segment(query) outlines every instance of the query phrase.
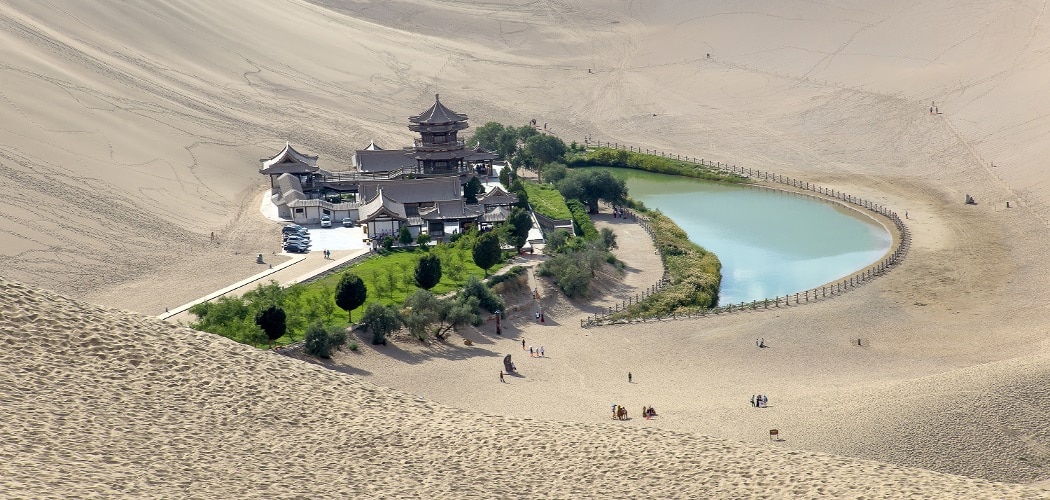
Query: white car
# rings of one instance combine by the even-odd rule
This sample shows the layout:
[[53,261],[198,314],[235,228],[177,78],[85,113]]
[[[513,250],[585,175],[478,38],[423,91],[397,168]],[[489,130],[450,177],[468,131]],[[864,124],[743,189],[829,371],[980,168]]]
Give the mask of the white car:
[[330,216],[325,215],[320,218],[320,224],[322,228],[328,228],[332,227],[332,222]]
[[354,227],[354,220],[350,218],[343,218],[342,221],[342,225],[345,227]]

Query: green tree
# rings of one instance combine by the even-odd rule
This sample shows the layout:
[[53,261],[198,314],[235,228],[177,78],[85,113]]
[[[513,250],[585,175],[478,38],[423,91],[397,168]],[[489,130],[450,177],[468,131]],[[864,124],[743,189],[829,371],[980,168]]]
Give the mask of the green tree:
[[451,332],[456,330],[461,326],[468,324],[481,325],[479,313],[478,315],[479,302],[477,298],[472,296],[461,295],[455,300],[446,300],[442,302],[442,308],[440,314],[441,326],[435,334],[435,336],[442,340],[446,339]]
[[344,273],[340,279],[335,289],[335,304],[348,312],[348,319],[352,324],[352,310],[364,304],[367,296],[367,288],[364,283],[358,276],[348,273]]
[[193,322],[189,325],[195,329],[214,333],[244,344],[257,345],[266,342],[265,334],[254,322],[254,315],[250,303],[243,297],[236,297],[224,296],[212,301],[199,303],[190,308],[189,312],[197,317],[199,321]]
[[512,128],[506,128],[498,133],[495,140],[495,152],[503,159],[507,160],[511,159],[518,149],[519,137],[516,130]]
[[377,302],[372,302],[367,307],[363,316],[362,321],[366,328],[373,333],[372,345],[386,345],[387,342],[386,337],[401,327],[403,320],[397,309],[391,306],[385,306]]
[[403,246],[407,246],[413,242],[413,238],[409,229],[408,226],[402,225],[399,231],[398,239],[399,243]]
[[620,205],[625,204],[628,192],[625,181],[614,176],[609,171],[589,169],[585,170],[571,170],[567,176],[555,185],[565,198],[570,198],[579,200],[587,206],[590,213],[597,213],[599,200],[603,200],[612,204]]
[[513,130],[519,140],[523,143],[532,137],[540,135],[536,128],[530,125],[525,125],[516,128],[512,127],[508,127],[508,130]]
[[442,275],[442,269],[441,260],[436,255],[428,254],[420,258],[416,265],[414,274],[415,280],[415,284],[419,287],[426,290],[430,290],[440,282]]
[[544,167],[544,178],[547,183],[556,184],[567,176],[569,171],[567,166],[561,163],[550,163]]
[[464,194],[465,202],[469,204],[477,204],[478,200],[477,196],[485,192],[484,186],[477,176],[473,176],[463,188]]
[[500,182],[505,188],[509,188],[511,184],[512,178],[512,169],[508,168],[501,168],[498,177]]
[[249,303],[267,306],[274,305],[282,306],[285,293],[283,288],[276,281],[271,279],[265,284],[259,284],[253,289],[243,294],[244,299]]
[[284,335],[286,331],[286,314],[283,309],[275,305],[272,305],[257,312],[254,319],[256,324],[265,332],[271,348],[276,340]]
[[529,199],[524,180],[520,178],[516,178],[511,184],[508,190],[517,197],[518,201],[514,206],[524,209],[529,209]]
[[385,252],[390,252],[392,249],[395,242],[394,238],[390,236],[387,236],[382,239],[381,246]]
[[505,132],[505,127],[501,124],[497,122],[488,122],[483,125],[475,129],[474,133],[471,140],[467,141],[467,145],[478,145],[490,151],[497,151],[498,147],[498,139],[501,133]]
[[564,158],[566,151],[565,143],[559,138],[551,135],[535,135],[528,138],[525,142],[524,151],[531,156],[537,161],[537,180],[542,183],[542,169],[544,164],[549,163],[555,160]]
[[528,212],[519,207],[513,207],[507,219],[504,223],[508,237],[508,243],[513,246],[519,253],[527,241],[529,231],[532,227],[532,218]]
[[494,233],[488,232],[481,235],[473,249],[472,255],[474,263],[485,271],[485,276],[488,276],[488,270],[501,260],[501,249],[499,243],[498,236]]

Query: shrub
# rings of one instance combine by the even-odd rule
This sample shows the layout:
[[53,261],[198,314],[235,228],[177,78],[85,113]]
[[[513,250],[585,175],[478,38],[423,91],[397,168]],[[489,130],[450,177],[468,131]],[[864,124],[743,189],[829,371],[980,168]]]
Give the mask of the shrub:
[[471,276],[467,281],[460,293],[460,296],[467,297],[473,297],[478,298],[479,306],[491,313],[504,308],[504,301],[498,296],[475,276]]
[[578,200],[571,199],[566,202],[570,210],[577,235],[587,239],[592,239],[598,237],[598,232],[589,215],[588,210],[584,204]]
[[630,168],[659,173],[678,175],[715,181],[736,182],[743,182],[747,180],[737,175],[726,173],[714,168],[698,165],[693,163],[655,155],[608,148],[592,148],[582,155],[572,155],[568,162],[570,167],[608,166]]
[[523,266],[513,266],[505,273],[489,277],[486,281],[488,287],[492,288],[502,283],[513,280],[525,275],[527,271]]
[[399,329],[403,323],[402,318],[396,308],[392,306],[385,306],[377,302],[372,302],[367,307],[363,317],[362,322],[373,334],[372,345],[387,345],[386,336]]
[[309,354],[318,357],[326,359],[330,358],[332,350],[345,343],[346,339],[345,331],[337,328],[331,329],[325,329],[321,322],[317,321],[307,328],[306,336],[304,342],[304,350]]
[[590,271],[579,262],[577,254],[559,254],[540,264],[538,271],[541,276],[552,278],[560,290],[568,297],[578,297],[588,294],[591,277]]

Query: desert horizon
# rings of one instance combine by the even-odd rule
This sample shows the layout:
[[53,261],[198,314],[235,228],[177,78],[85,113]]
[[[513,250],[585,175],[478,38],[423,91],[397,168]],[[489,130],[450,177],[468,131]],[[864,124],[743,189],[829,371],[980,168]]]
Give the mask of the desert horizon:
[[[1041,2],[966,4],[949,0],[850,5],[808,2],[612,4],[590,0],[533,3],[277,1],[241,4],[125,2],[59,5],[7,0],[0,2],[0,175],[9,195],[0,204],[0,287],[5,389],[4,489],[14,495],[197,496],[395,495],[486,496],[812,496],[1050,497],[1049,378],[1050,185],[1042,163],[1050,148],[1050,66],[1043,50],[1050,42]],[[421,345],[406,338],[314,365],[157,320],[156,315],[259,273],[256,254],[277,263],[279,225],[261,215],[259,200],[270,184],[258,164],[290,143],[332,170],[348,169],[354,152],[373,142],[392,149],[412,142],[406,119],[431,105],[436,94],[475,128],[489,121],[523,125],[534,119],[568,142],[591,138],[776,172],[853,194],[908,215],[911,249],[894,271],[838,298],[774,312],[583,329],[579,318],[653,282],[662,269],[643,230],[600,213],[594,219],[626,242],[616,253],[632,270],[583,302],[543,291],[551,324],[538,325],[525,313],[508,317],[508,336],[495,338],[484,328],[461,331],[455,342]],[[547,348],[549,360],[522,359],[524,378],[500,385],[493,375],[522,336]],[[605,414],[613,400],[657,407],[661,418],[617,423]],[[745,403],[753,393],[769,393],[772,407],[757,413]],[[771,428],[781,429],[785,441],[769,442]],[[748,350],[762,336],[773,349]],[[849,343],[860,336],[870,343],[861,350]]]

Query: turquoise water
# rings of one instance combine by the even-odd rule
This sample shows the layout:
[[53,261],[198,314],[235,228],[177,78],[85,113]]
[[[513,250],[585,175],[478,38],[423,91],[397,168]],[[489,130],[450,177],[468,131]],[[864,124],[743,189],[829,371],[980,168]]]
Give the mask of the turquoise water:
[[691,241],[715,253],[723,265],[719,305],[735,304],[790,294],[814,288],[846,276],[881,259],[892,244],[892,237],[883,227],[864,215],[831,203],[800,195],[750,187],[717,183],[627,169],[610,169],[612,173],[626,180],[630,196],[651,208],[658,208],[686,231]]

